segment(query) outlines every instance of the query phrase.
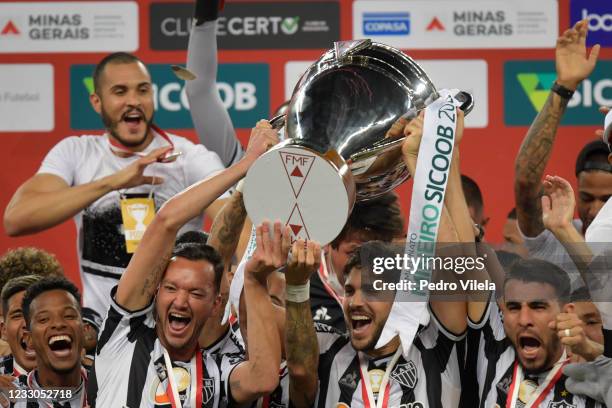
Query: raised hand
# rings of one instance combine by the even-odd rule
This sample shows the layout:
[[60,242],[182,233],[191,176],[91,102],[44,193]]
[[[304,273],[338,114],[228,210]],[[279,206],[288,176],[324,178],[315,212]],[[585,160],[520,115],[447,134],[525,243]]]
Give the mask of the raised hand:
[[289,226],[282,228],[280,221],[274,222],[272,237],[270,233],[271,227],[268,221],[264,221],[262,224],[256,227],[256,241],[257,247],[254,253],[245,266],[245,277],[250,276],[256,279],[265,286],[267,278],[270,273],[286,264],[288,254],[291,244],[291,234]]
[[584,328],[584,324],[580,318],[574,313],[559,313],[554,321],[552,321],[549,326],[556,331],[561,343],[566,346],[572,357],[579,356],[588,361],[594,360],[597,356],[603,352],[603,347],[597,345],[587,337]]
[[575,199],[573,190],[568,181],[558,176],[546,176],[543,184],[545,195],[541,197],[542,205],[542,220],[545,227],[554,233],[554,232],[565,228],[572,227],[572,223],[575,206]]
[[271,147],[275,145],[279,142],[277,130],[273,129],[269,122],[265,120],[260,120],[252,130],[249,140],[248,146],[245,155],[254,159],[256,159],[264,153]]
[[163,178],[143,175],[146,168],[151,164],[161,161],[168,152],[172,150],[172,146],[166,146],[154,150],[144,157],[140,158],[123,169],[110,176],[111,184],[114,190],[135,187],[141,185],[148,184],[155,185],[163,183]]
[[596,45],[592,47],[590,54],[587,54],[586,45],[586,38],[588,30],[588,20],[584,19],[576,23],[573,28],[567,30],[557,40],[555,57],[557,76],[557,82],[568,89],[575,90],[580,82],[589,76],[594,69],[600,50],[600,46]]
[[286,275],[286,281],[287,285],[302,285],[307,283],[314,272],[318,270],[321,258],[321,248],[320,244],[314,241],[305,241],[301,239],[297,239],[294,243],[291,249],[291,258],[288,264]]

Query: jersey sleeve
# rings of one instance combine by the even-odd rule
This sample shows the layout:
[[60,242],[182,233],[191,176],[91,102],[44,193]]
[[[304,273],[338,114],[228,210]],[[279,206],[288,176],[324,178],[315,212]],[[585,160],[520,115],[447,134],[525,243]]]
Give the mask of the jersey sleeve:
[[229,166],[238,161],[243,155],[242,147],[236,136],[229,114],[224,106],[219,94],[216,84],[218,63],[217,56],[216,20],[199,25],[193,26],[188,43],[187,64],[187,69],[194,73],[197,78],[186,82],[186,89],[192,118],[196,132],[202,144],[212,151],[218,154],[224,166]]
[[152,302],[146,307],[138,311],[128,311],[117,304],[115,298],[117,287],[116,285],[111,292],[111,301],[108,313],[104,322],[99,336],[96,354],[110,357],[115,356],[119,357],[123,349],[134,342],[137,338],[145,336],[155,330],[154,325],[153,311],[154,303]]
[[75,172],[77,167],[77,161],[82,155],[82,148],[79,137],[72,136],[62,140],[49,151],[43,161],[37,173],[38,174],[52,174],[61,178],[70,186],[74,186],[75,176]]

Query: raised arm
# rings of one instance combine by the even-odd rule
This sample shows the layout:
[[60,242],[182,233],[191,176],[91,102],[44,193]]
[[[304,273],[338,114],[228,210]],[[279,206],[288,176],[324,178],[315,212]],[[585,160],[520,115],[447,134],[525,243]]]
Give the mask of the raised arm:
[[305,242],[300,239],[294,242],[291,253],[291,259],[286,273],[287,291],[286,310],[285,343],[286,358],[290,382],[289,393],[292,405],[298,408],[305,407],[311,407],[315,400],[318,387],[319,346],[314,326],[308,294],[310,282],[310,276],[318,269],[320,260],[320,245],[312,241]]
[[274,307],[267,292],[266,284],[268,275],[286,263],[290,244],[291,233],[288,227],[283,230],[279,221],[274,224],[272,238],[270,225],[265,222],[256,228],[256,237],[257,249],[245,267],[244,293],[247,316],[248,360],[233,370],[230,376],[229,384],[233,400],[240,404],[247,403],[273,391],[278,385],[279,379],[278,372],[281,360],[281,341],[278,330],[270,329],[270,322],[274,320]]
[[[457,213],[457,209],[462,210],[463,206],[457,200],[462,199],[463,195],[457,193],[461,188],[458,164],[451,165],[445,199],[438,231],[438,242],[446,244],[451,243],[459,243],[461,238],[450,209]],[[433,310],[441,324],[453,333],[459,334],[464,332],[467,326],[466,314],[467,308],[465,300],[452,301],[448,298],[443,298],[444,295],[439,295],[442,299],[432,298],[430,303]],[[404,133],[407,137],[402,147],[403,158],[410,173],[414,176],[416,172],[417,158],[423,131],[423,112],[419,116],[405,125]],[[457,145],[463,135],[463,113],[458,111],[456,131],[454,137]],[[442,275],[442,279],[449,280],[455,276]],[[459,225],[467,225],[468,221],[462,220]],[[463,234],[469,237],[469,232]],[[467,216],[469,220],[469,212],[466,212]],[[456,218],[461,214],[454,214]],[[454,249],[448,247],[444,250]]]
[[[18,188],[9,203],[4,214],[4,226],[8,235],[15,236],[35,233],[53,227],[72,217],[98,199],[108,193],[120,189],[128,188],[144,184],[159,184],[164,181],[160,178],[155,179],[142,175],[147,166],[155,162],[161,157],[167,153],[170,147],[164,147],[153,151],[145,157],[141,158],[123,169],[109,176],[84,184],[76,186],[71,186],[60,176],[48,173],[40,173],[35,175]],[[58,150],[49,154],[61,154]],[[60,145],[55,147],[62,149]]]
[[209,205],[229,188],[245,175],[251,164],[270,146],[274,144],[272,131],[255,128],[252,133],[247,154],[240,162],[209,179],[196,183],[167,201],[156,215],[146,231],[126,270],[120,280],[115,300],[121,307],[132,311],[141,309],[147,306],[153,297],[166,266],[175,241],[177,231],[187,222],[198,215]]
[[[540,234],[544,229],[542,221],[542,210],[539,197],[541,192],[540,183],[546,166],[550,157],[558,126],[570,99],[551,91],[543,107],[536,117],[522,143],[515,164],[515,181],[514,185],[518,224],[522,232],[529,237],[534,237]],[[583,79],[587,78],[594,68],[599,51],[599,44],[593,47],[591,53],[587,56],[586,45],[586,37],[588,29],[588,20],[581,20],[571,29],[567,30],[557,41],[555,58],[556,62],[557,78],[556,83],[573,92]]]
[[197,133],[201,143],[211,150],[217,153],[226,167],[235,163],[243,156],[243,149],[237,138],[229,115],[221,99],[216,85],[218,62],[217,53],[216,22],[220,0],[196,0],[195,9],[195,24],[192,29],[189,40],[187,56],[187,67],[197,78],[186,82],[186,88],[192,119]]

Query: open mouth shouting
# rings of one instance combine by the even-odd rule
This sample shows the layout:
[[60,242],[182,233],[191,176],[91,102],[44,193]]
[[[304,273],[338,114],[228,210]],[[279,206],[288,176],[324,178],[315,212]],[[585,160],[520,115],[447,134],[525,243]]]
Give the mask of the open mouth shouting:
[[138,109],[133,109],[123,114],[121,120],[127,127],[130,132],[135,132],[140,130],[140,125],[145,123],[145,117],[144,112]]
[[167,319],[168,323],[169,332],[172,336],[179,337],[186,335],[189,329],[192,318],[188,314],[179,312],[170,312]]
[[352,313],[350,316],[350,325],[352,336],[356,339],[364,337],[368,334],[369,330],[372,326],[372,318],[364,313],[359,312],[357,313]]
[[23,337],[22,337],[20,341],[20,345],[26,358],[31,360],[35,360],[36,356],[34,349],[28,347],[28,346]]
[[542,343],[540,339],[536,336],[532,334],[528,333],[523,333],[518,336],[517,347],[519,355],[521,356],[523,360],[534,361],[537,357],[539,352],[542,348]]
[[72,337],[66,334],[61,334],[57,335],[54,335],[49,338],[47,343],[51,353],[53,356],[59,359],[63,359],[71,357],[74,348],[73,345],[73,341]]

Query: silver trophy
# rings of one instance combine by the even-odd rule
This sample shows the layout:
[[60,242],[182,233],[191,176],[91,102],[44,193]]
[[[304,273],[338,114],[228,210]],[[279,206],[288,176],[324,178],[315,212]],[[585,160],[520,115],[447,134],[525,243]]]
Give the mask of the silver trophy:
[[[388,137],[388,131],[399,118],[413,118],[431,102],[438,98],[438,92],[425,73],[410,57],[395,48],[368,40],[357,40],[337,43],[305,72],[295,88],[286,115],[271,120],[274,127],[284,124],[287,139],[260,157],[247,173],[244,190],[245,206],[253,222],[257,224],[264,220],[280,220],[291,227],[294,238],[314,239],[323,244],[331,242],[343,228],[355,202],[374,198],[395,188],[410,176],[402,158],[401,147],[404,137]],[[454,97],[463,103],[461,107],[467,115],[473,106],[471,94],[460,92]]]

